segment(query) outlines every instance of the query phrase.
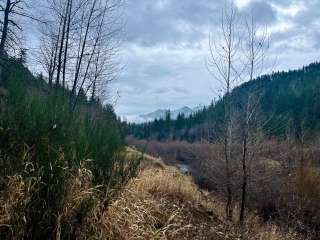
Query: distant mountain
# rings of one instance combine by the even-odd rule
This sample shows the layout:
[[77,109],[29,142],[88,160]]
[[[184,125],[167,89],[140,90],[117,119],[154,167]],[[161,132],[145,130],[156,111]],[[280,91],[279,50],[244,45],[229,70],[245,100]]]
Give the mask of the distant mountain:
[[144,122],[148,122],[153,121],[156,119],[164,119],[166,115],[167,112],[170,111],[171,117],[171,119],[176,120],[179,114],[183,114],[185,117],[189,117],[192,113],[197,112],[198,108],[199,107],[192,109],[186,106],[183,107],[172,111],[168,109],[167,110],[163,109],[160,109],[150,113],[141,115],[138,117]]
[[183,114],[186,117],[188,117],[194,112],[193,109],[190,108],[185,106],[185,107],[182,108],[171,112],[171,118],[173,119],[177,119],[177,118],[179,114]]
[[[307,134],[311,135],[320,134],[320,63],[314,63],[297,70],[293,70],[285,72],[276,72],[269,75],[263,75],[250,82],[247,82],[233,89],[230,98],[235,108],[239,111],[243,110],[243,102],[249,94],[254,93],[259,95],[258,102],[260,119],[267,119],[263,129],[266,135],[270,136],[285,136],[289,133],[298,138]],[[217,136],[219,127],[224,120],[224,103],[225,97],[205,107],[200,106],[192,110],[187,107],[172,112],[172,121],[169,123],[165,121],[156,121],[145,124],[130,125],[129,133],[138,138],[166,140],[170,138],[191,141],[197,141],[209,136]],[[186,113],[184,118],[175,118],[178,111]],[[157,117],[163,117],[165,111],[158,115],[145,115],[144,117],[151,116],[150,119]]]
[[200,105],[196,106],[196,107],[192,109],[194,113],[196,113],[203,110],[205,107],[205,105]]
[[157,110],[153,112],[146,114],[139,115],[139,117],[146,121],[152,121],[156,119],[163,118],[165,117],[165,113],[169,110],[158,109],[160,110]]

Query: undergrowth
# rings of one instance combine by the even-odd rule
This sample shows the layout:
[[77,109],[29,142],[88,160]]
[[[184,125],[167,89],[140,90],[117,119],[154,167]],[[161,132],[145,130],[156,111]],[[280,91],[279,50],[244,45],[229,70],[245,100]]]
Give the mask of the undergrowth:
[[59,88],[53,91],[41,78],[36,78],[24,67],[13,60],[9,60],[4,76],[6,81],[5,93],[0,96],[0,223],[0,239],[74,239],[80,236],[85,239],[93,234],[94,229],[90,224],[86,226],[89,235],[83,235],[86,231],[82,229],[80,234],[79,229],[98,208],[106,208],[110,202],[128,180],[135,175],[139,162],[139,157],[127,159],[124,153],[124,145],[119,132],[118,123],[112,107],[108,105],[104,106],[96,102],[89,102],[83,97],[74,110],[70,103],[70,91]]

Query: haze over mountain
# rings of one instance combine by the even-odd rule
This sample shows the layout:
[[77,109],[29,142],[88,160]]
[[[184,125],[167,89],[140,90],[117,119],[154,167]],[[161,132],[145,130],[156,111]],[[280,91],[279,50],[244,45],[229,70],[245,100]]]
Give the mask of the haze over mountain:
[[149,113],[143,114],[140,115],[127,120],[127,121],[137,123],[141,123],[154,121],[156,119],[165,119],[167,113],[170,112],[170,117],[172,120],[176,120],[179,114],[182,115],[184,115],[184,117],[188,117],[192,114],[197,112],[203,109],[205,107],[202,105],[198,105],[197,107],[191,108],[187,106],[184,106],[184,107],[172,110],[168,109],[159,109]]

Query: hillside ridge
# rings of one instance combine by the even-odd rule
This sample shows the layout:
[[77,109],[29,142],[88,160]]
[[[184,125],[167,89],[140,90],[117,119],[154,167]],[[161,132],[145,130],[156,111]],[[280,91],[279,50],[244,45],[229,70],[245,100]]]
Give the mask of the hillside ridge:
[[[277,72],[267,75],[263,75],[250,82],[246,82],[234,88],[231,93],[230,98],[236,111],[244,111],[243,106],[244,99],[250,94],[256,97],[259,108],[260,121],[269,121],[264,126],[264,131],[266,135],[280,137],[288,133],[288,129],[293,129],[291,134],[297,137],[304,135],[312,135],[320,132],[320,91],[320,63],[316,62],[296,70]],[[171,121],[167,121],[160,119],[149,123],[139,124],[128,124],[126,127],[127,135],[132,135],[137,138],[164,140],[176,139],[181,140],[193,141],[208,140],[219,134],[216,128],[214,133],[213,128],[223,122],[223,108],[225,96],[215,101],[212,101],[210,105],[192,114],[188,117],[184,116],[180,116],[176,119],[171,119]]]

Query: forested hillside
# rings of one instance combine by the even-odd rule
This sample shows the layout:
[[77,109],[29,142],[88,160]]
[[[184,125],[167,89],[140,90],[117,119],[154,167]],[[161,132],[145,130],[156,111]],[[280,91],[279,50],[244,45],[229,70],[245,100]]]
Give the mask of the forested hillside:
[[[264,75],[252,81],[243,84],[232,91],[230,98],[236,111],[242,111],[244,106],[243,101],[249,94],[254,93],[259,103],[259,113],[265,134],[269,136],[282,136],[289,134],[298,138],[302,135],[319,133],[320,129],[320,63],[313,63],[301,69],[284,72],[277,72],[270,75]],[[164,140],[180,140],[195,141],[211,139],[218,135],[219,130],[216,126],[223,120],[223,108],[225,98],[214,101],[207,107],[189,117],[179,115],[177,120],[171,120],[169,113],[165,119],[158,119],[152,122],[141,124],[125,124],[125,130],[128,135],[132,135],[138,138]]]
[[90,100],[84,95],[79,94],[77,104],[73,105],[71,91],[58,86],[54,88],[49,86],[42,76],[34,77],[20,59],[9,58],[4,61],[2,74],[3,84],[0,88],[0,213],[0,239],[55,239],[57,235],[61,239],[97,237],[103,230],[93,215],[102,213],[104,209],[127,181],[134,175],[138,164],[138,158],[129,160],[125,157],[124,144],[119,131],[119,124],[114,113],[113,108],[109,105],[101,105],[98,101]]

